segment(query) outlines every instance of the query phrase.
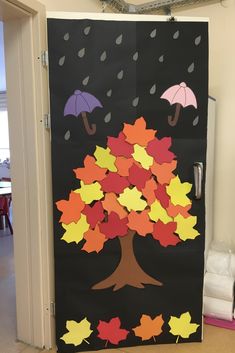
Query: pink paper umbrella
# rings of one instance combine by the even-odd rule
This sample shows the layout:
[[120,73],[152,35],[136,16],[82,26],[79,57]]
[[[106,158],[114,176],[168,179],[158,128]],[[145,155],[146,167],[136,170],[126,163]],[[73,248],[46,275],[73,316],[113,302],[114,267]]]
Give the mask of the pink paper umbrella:
[[168,121],[169,125],[174,126],[176,125],[178,121],[181,108],[182,105],[182,107],[193,106],[197,109],[197,101],[195,96],[192,90],[188,87],[187,87],[186,83],[183,82],[178,85],[175,85],[169,88],[162,94],[161,98],[166,100],[169,101],[170,105],[176,104],[176,109],[174,117],[170,116],[168,116]]
[[88,119],[87,117],[87,113],[91,113],[94,109],[98,107],[102,108],[102,104],[101,103],[96,97],[91,94],[87,92],[81,92],[80,90],[76,90],[72,96],[67,100],[64,110],[64,116],[71,115],[73,115],[77,117],[81,114],[86,132],[90,135],[91,135],[95,134],[96,130],[96,124],[89,125]]

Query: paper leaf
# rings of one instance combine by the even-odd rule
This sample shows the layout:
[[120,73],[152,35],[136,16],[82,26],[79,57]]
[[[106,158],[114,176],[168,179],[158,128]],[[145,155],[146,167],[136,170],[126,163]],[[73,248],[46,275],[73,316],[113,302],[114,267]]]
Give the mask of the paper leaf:
[[173,219],[170,217],[168,215],[165,209],[163,208],[158,200],[154,200],[156,201],[150,206],[150,210],[149,215],[150,219],[156,222],[159,220],[166,224],[167,223],[171,222]]
[[162,207],[166,209],[169,205],[170,198],[168,194],[166,192],[166,186],[164,185],[158,184],[157,190],[155,191],[155,195],[156,197],[160,202],[162,206]]
[[192,186],[193,185],[187,182],[183,183],[182,184],[177,174],[177,176],[171,180],[169,186],[167,186],[167,192],[168,194],[171,198],[171,203],[174,205],[186,206],[190,204],[191,202],[191,200],[186,196],[191,190]]
[[171,139],[170,137],[166,137],[160,140],[157,138],[153,139],[155,140],[150,141],[146,149],[148,154],[153,157],[156,162],[160,164],[172,162],[172,161],[175,157],[174,153],[172,153],[169,149],[171,146]]
[[122,156],[128,158],[130,158],[132,154],[134,151],[134,149],[132,145],[125,141],[126,136],[122,132],[120,132],[118,138],[112,137],[108,137],[108,139],[107,146],[110,148],[112,155],[117,156]]
[[148,205],[150,205],[156,200],[155,191],[156,191],[158,186],[156,182],[152,177],[151,179],[147,180],[145,186],[142,190],[142,193],[145,198],[147,201]]
[[134,145],[134,144],[138,144],[145,147],[150,141],[154,139],[156,131],[151,129],[146,129],[146,123],[143,117],[141,117],[134,122],[134,125],[124,124],[124,127],[123,132],[126,137],[126,141]]
[[105,194],[105,198],[102,202],[103,207],[108,213],[109,215],[111,212],[115,212],[118,215],[120,219],[126,218],[128,214],[127,212],[120,204],[117,200],[117,195],[113,193],[107,193],[109,194]]
[[145,148],[136,144],[134,146],[134,153],[132,153],[133,159],[140,163],[143,168],[148,170],[153,164],[153,157],[149,156],[146,151]]
[[154,223],[154,229],[152,235],[154,239],[158,240],[160,244],[164,247],[170,246],[170,245],[174,246],[181,242],[181,241],[174,233],[176,230],[177,224],[174,222],[170,222],[166,224],[165,224],[159,220],[155,225]]
[[172,335],[184,338],[189,338],[190,335],[196,332],[198,328],[200,325],[193,323],[191,323],[191,316],[189,312],[185,312],[187,313],[183,313],[179,318],[172,316],[171,317],[169,322],[168,323],[171,329],[170,332]]
[[81,198],[85,203],[85,204],[89,204],[96,200],[100,200],[104,195],[101,189],[101,185],[97,182],[96,182],[92,184],[86,185],[81,181],[81,185],[80,189],[75,190],[74,192],[80,194]]
[[156,336],[158,336],[163,332],[162,327],[164,323],[162,316],[163,315],[156,316],[153,320],[150,316],[143,314],[140,320],[140,325],[133,329],[135,336],[141,337],[142,341],[148,340],[155,337]]
[[106,177],[104,180],[100,181],[101,187],[103,191],[107,193],[109,192],[113,192],[117,194],[118,194],[122,193],[124,189],[130,185],[129,180],[128,182],[127,178],[119,176],[117,173],[112,173],[110,172]]
[[74,242],[77,244],[83,239],[84,233],[88,231],[89,227],[89,224],[87,223],[86,216],[82,214],[80,220],[76,223],[73,222],[67,225],[66,224],[62,224],[63,227],[66,231],[61,239],[68,243]]
[[131,166],[132,166],[134,162],[133,158],[125,159],[127,158],[121,157],[117,157],[115,163],[116,166],[118,171],[117,171],[120,176],[129,176],[129,170]]
[[129,170],[129,175],[128,179],[132,185],[136,186],[139,191],[140,191],[145,187],[147,180],[149,180],[151,177],[151,171],[148,171],[134,164]]
[[76,222],[80,219],[81,215],[81,211],[82,211],[85,205],[83,201],[82,202],[81,197],[80,195],[73,192],[71,192],[69,196],[69,200],[61,200],[55,203],[58,209],[58,210],[62,212],[62,217],[61,215],[60,221],[61,223],[68,224],[72,222]]
[[91,333],[94,331],[89,328],[91,327],[91,323],[86,319],[88,318],[84,318],[83,320],[78,323],[75,321],[67,321],[66,323],[66,327],[68,331],[67,333],[63,335],[60,339],[62,340],[67,344],[72,344],[75,346],[80,345],[84,340],[87,344],[86,338],[90,337]]
[[153,224],[150,220],[148,215],[148,211],[146,210],[145,210],[140,213],[134,212],[136,211],[131,211],[128,216],[128,225],[129,229],[135,230],[139,235],[144,236],[153,232]]
[[99,181],[104,179],[107,169],[105,168],[100,168],[97,164],[96,166],[96,161],[94,157],[88,155],[88,156],[85,157],[84,162],[84,168],[80,168],[74,169],[75,174],[77,179],[83,180],[82,181],[86,184],[90,184],[94,182],[95,181]]
[[97,329],[99,333],[98,336],[100,339],[104,340],[116,345],[121,341],[125,340],[129,332],[129,331],[119,328],[121,327],[121,323],[119,318],[117,316],[116,318],[112,318],[109,322],[101,321],[100,319]]
[[187,212],[191,209],[192,205],[193,204],[190,204],[184,207],[182,206],[176,205],[178,206],[173,205],[170,201],[168,208],[167,206],[167,212],[169,216],[174,218],[179,214],[180,214],[185,218],[189,218],[187,217],[192,216]]
[[111,212],[108,218],[108,221],[100,224],[99,227],[100,231],[106,236],[106,238],[112,239],[118,236],[123,236],[127,235],[128,228],[127,225],[128,220],[127,218],[121,219],[119,217],[116,213],[112,212]]
[[94,155],[97,161],[96,160],[96,165],[97,165],[102,168],[107,168],[109,171],[116,172],[117,170],[115,163],[116,158],[110,153],[110,149],[108,148],[105,149],[101,147],[97,146],[96,147],[96,151],[95,149]]
[[103,248],[104,244],[107,240],[104,234],[100,232],[98,225],[97,225],[94,230],[89,229],[84,235],[84,239],[87,240],[82,249],[83,250],[89,253],[94,252],[95,252],[99,253]]
[[177,226],[176,233],[179,235],[180,239],[184,241],[190,239],[194,239],[200,234],[197,230],[193,229],[197,222],[197,217],[191,216],[187,218],[182,217],[184,216],[179,215],[175,217],[174,220],[177,224]]
[[87,222],[90,224],[91,228],[95,228],[95,227],[99,221],[100,223],[104,218],[105,216],[101,201],[97,201],[94,205],[93,207],[86,205],[82,213],[87,216]]
[[169,184],[172,178],[173,178],[176,176],[171,172],[175,170],[177,165],[177,161],[175,160],[170,161],[172,162],[160,164],[154,162],[153,166],[151,166],[151,170],[152,172],[157,178],[158,183],[163,184]]
[[124,191],[118,198],[118,202],[123,206],[125,206],[128,210],[129,211],[133,210],[136,211],[143,211],[147,205],[146,201],[142,200],[141,197],[142,195],[140,191],[138,191],[136,187],[132,188],[133,189],[126,188]]

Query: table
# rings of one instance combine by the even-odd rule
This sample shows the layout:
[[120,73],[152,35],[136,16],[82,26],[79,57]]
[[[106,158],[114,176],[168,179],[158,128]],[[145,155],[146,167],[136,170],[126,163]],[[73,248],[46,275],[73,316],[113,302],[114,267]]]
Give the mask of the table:
[[11,187],[0,187],[0,196],[4,196],[11,195],[12,192]]
[[6,188],[11,187],[11,182],[7,181],[0,181],[0,188]]

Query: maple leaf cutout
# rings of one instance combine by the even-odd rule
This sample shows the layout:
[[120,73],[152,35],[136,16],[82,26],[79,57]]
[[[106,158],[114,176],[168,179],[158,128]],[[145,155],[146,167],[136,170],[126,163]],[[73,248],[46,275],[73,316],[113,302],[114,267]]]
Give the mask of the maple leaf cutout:
[[61,200],[55,203],[58,209],[58,210],[62,212],[62,217],[61,215],[60,221],[61,223],[68,224],[72,222],[76,222],[75,223],[79,220],[81,216],[81,212],[84,208],[85,204],[82,200],[80,195],[73,192],[71,192],[69,196],[69,200]]
[[91,228],[95,228],[98,222],[104,221],[103,220],[105,216],[101,201],[97,201],[94,205],[93,207],[86,205],[83,211],[82,212],[87,218],[87,222],[90,224]]
[[112,154],[115,156],[122,156],[128,158],[130,158],[133,152],[134,152],[134,148],[132,145],[125,141],[126,136],[122,133],[124,132],[120,132],[118,138],[112,137],[108,137],[108,140],[107,145],[110,149]]
[[76,178],[81,180],[86,184],[90,184],[94,182],[95,181],[99,181],[104,179],[107,169],[105,168],[100,168],[97,164],[96,166],[96,161],[94,157],[87,155],[84,160],[84,168],[80,168],[74,169],[74,172],[76,176]]
[[104,245],[104,244],[107,240],[104,234],[100,232],[98,225],[97,225],[94,230],[90,229],[84,234],[84,238],[86,241],[82,249],[83,250],[89,253],[94,252],[98,253],[103,249]]
[[77,244],[83,239],[84,233],[88,231],[89,227],[89,225],[87,222],[86,216],[82,214],[80,220],[76,223],[73,222],[67,225],[62,223],[62,226],[66,231],[61,239],[68,243],[74,242]]
[[64,341],[67,344],[74,344],[72,345],[77,346],[79,345],[84,341],[89,344],[89,342],[85,339],[89,337],[90,337],[91,333],[94,331],[89,328],[91,327],[91,323],[87,320],[87,318],[82,319],[79,323],[75,321],[71,320],[67,321],[66,323],[66,327],[68,331],[68,332],[63,335],[60,339]]
[[104,149],[104,148],[97,146],[96,147],[96,151],[95,149],[94,155],[96,159],[96,165],[100,166],[99,167],[108,169],[109,171],[116,172],[117,170],[115,163],[116,157],[111,154],[109,148]]
[[177,161],[175,160],[170,161],[172,162],[160,164],[154,161],[153,165],[151,166],[151,170],[152,172],[157,178],[158,183],[163,184],[169,184],[172,178],[176,177],[175,176],[172,172],[176,169],[177,163]]
[[133,158],[125,159],[127,158],[121,157],[117,157],[115,163],[116,166],[118,170],[118,174],[121,176],[129,176],[129,170],[131,166],[132,166],[134,162]]
[[182,315],[178,318],[173,316],[172,315],[169,322],[168,323],[171,329],[170,332],[172,335],[177,336],[177,338],[176,343],[178,343],[179,337],[185,338],[189,338],[190,335],[196,332],[198,328],[200,325],[193,323],[191,323],[191,316],[189,312],[188,312],[181,314]]
[[124,189],[130,185],[129,180],[128,182],[127,178],[121,176],[116,173],[109,173],[101,182],[100,180],[101,187],[103,191],[107,193],[112,192],[117,193],[115,194],[120,194]]
[[187,218],[185,218],[180,214],[174,218],[174,220],[177,224],[177,226],[176,233],[179,235],[180,239],[184,241],[190,239],[195,239],[200,233],[193,227],[196,225],[197,221],[197,217],[195,216],[190,216]]
[[89,204],[96,200],[98,200],[102,199],[104,195],[102,190],[101,189],[101,185],[97,182],[96,182],[92,184],[84,184],[82,180],[81,183],[80,181],[81,186],[80,188],[75,190],[74,192],[80,194],[82,201],[84,201],[85,204]]
[[187,182],[181,183],[179,176],[177,175],[175,178],[171,179],[170,184],[166,187],[168,195],[171,197],[171,203],[174,205],[179,205],[184,207],[190,204],[191,202],[191,200],[186,196],[191,190],[192,186],[193,185]]
[[127,218],[121,219],[119,217],[115,212],[111,212],[108,218],[108,221],[104,223],[101,223],[99,226],[100,231],[106,236],[106,238],[112,239],[118,236],[124,236],[126,235],[128,230],[127,223],[128,222]]
[[153,140],[155,136],[156,130],[148,129],[146,129],[146,122],[143,117],[141,117],[134,122],[134,125],[132,125],[124,123],[124,125],[123,132],[126,137],[126,141],[133,145],[138,144],[144,147],[147,146],[148,143]]
[[111,212],[115,212],[120,218],[121,219],[126,218],[128,214],[127,212],[120,204],[117,200],[117,195],[114,193],[108,193],[104,195],[106,196],[102,202],[103,207],[108,213],[109,215]]
[[152,235],[154,239],[158,240],[160,244],[164,247],[170,246],[170,245],[174,246],[181,242],[181,240],[173,233],[175,232],[177,227],[177,223],[173,222],[168,222],[170,223],[165,224],[159,220],[153,227],[153,231]]
[[163,332],[162,327],[164,323],[164,321],[162,317],[162,315],[156,316],[153,320],[150,316],[143,314],[140,320],[140,325],[133,329],[135,336],[141,337],[142,341],[148,340],[152,338],[153,338],[155,343],[155,337],[160,335]]
[[160,164],[165,163],[170,163],[175,157],[174,153],[168,150],[171,146],[172,142],[170,137],[165,137],[160,140],[157,138],[153,139],[155,140],[150,141],[146,149],[148,154],[153,157],[156,162]]
[[139,192],[135,186],[134,188],[130,189],[131,188],[126,188],[123,193],[121,193],[117,200],[123,206],[125,206],[128,210],[129,211],[133,210],[136,211],[140,211],[144,210],[147,205],[146,201],[142,200],[141,197],[142,195],[140,191]]
[[112,318],[109,322],[101,321],[100,319],[97,329],[99,333],[98,336],[101,339],[106,341],[106,347],[108,342],[109,342],[115,345],[119,344],[120,341],[125,340],[127,336],[129,333],[129,331],[120,328],[121,326],[121,322],[120,320],[117,316],[116,318]]
[[151,234],[153,231],[153,224],[150,220],[148,214],[148,210],[145,210],[140,213],[134,212],[136,211],[131,211],[128,216],[128,225],[129,229],[135,230],[138,234],[138,235],[145,236],[148,234]]

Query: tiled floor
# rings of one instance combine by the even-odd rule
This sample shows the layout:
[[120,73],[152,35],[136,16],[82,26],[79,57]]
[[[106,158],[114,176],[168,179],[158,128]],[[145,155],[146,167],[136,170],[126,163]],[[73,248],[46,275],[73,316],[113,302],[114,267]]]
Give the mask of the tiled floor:
[[[13,257],[13,237],[6,231],[0,231],[0,353],[55,353],[57,350],[45,351],[39,350],[16,341],[15,312],[15,295],[14,280]],[[108,349],[98,352],[113,353],[117,352],[130,353],[235,353],[235,331],[220,329],[210,326],[205,326],[203,343],[170,345],[152,346],[146,346],[130,348],[114,349]]]

